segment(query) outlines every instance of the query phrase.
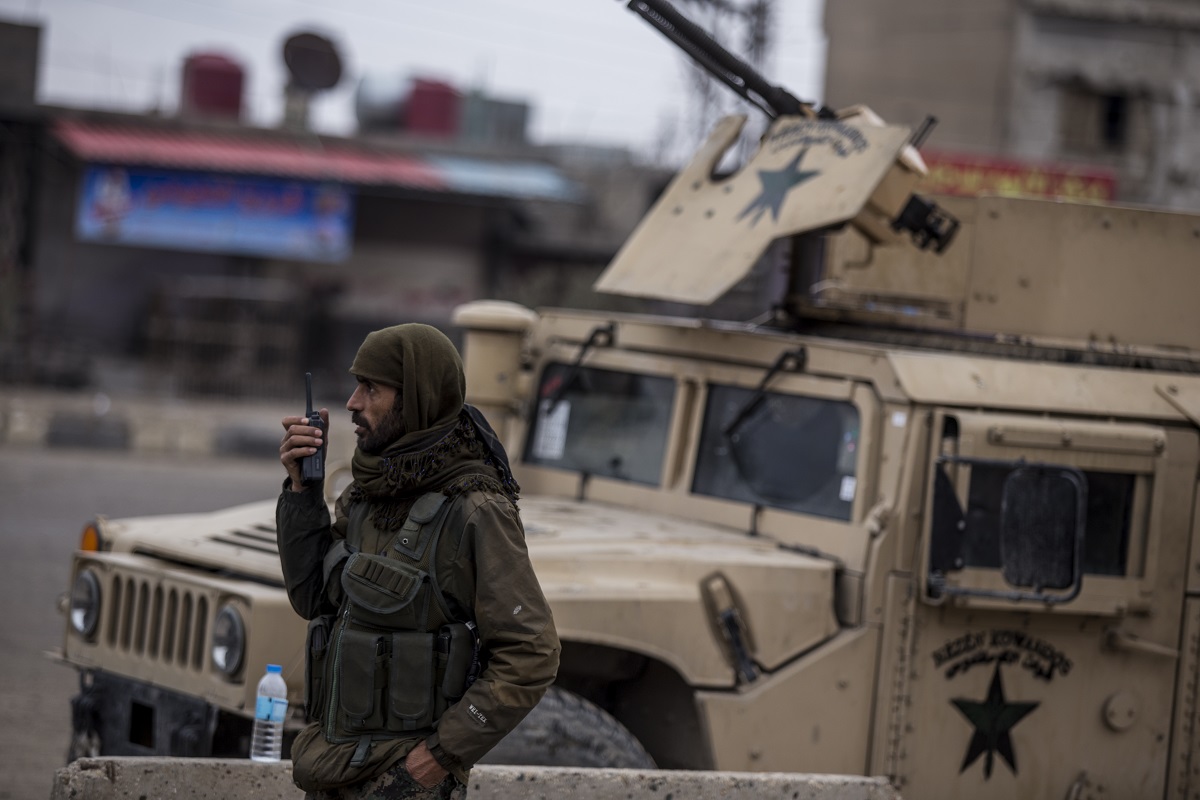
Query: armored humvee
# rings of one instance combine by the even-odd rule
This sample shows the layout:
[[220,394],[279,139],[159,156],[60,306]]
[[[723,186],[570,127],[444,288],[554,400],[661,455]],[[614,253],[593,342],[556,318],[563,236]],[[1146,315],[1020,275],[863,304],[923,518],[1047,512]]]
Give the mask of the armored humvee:
[[[907,130],[884,125],[864,108],[821,113],[805,106],[777,115],[750,161],[727,177],[712,174],[743,120],[725,120],[643,221],[596,285],[599,291],[702,304],[720,296],[781,241],[790,253],[788,291],[766,321],[750,324],[475,302],[459,309],[470,396],[504,438],[520,480],[528,546],[563,640],[561,675],[545,701],[492,755],[506,762],[887,775],[909,798],[1176,798],[1200,793],[1200,322],[1192,307],[1200,292],[1200,216],[996,196],[931,202],[912,193],[924,167]],[[73,753],[229,755],[245,752],[256,681],[266,661],[281,661],[292,694],[293,730],[301,724],[304,628],[282,590],[271,501],[211,514],[95,522],[74,559],[62,658],[80,670],[83,689],[75,702]]]

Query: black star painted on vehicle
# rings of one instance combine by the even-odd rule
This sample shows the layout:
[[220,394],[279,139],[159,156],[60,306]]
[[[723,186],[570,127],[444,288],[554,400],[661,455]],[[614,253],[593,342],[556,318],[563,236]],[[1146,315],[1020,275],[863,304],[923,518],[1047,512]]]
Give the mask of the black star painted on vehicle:
[[807,150],[806,148],[799,151],[789,164],[782,169],[773,171],[759,170],[758,175],[762,185],[761,192],[743,211],[736,219],[740,220],[752,212],[756,212],[750,225],[755,225],[766,210],[770,209],[773,219],[777,221],[781,207],[788,192],[793,188],[819,174],[817,170],[799,170],[799,165]]
[[1041,704],[1036,702],[1014,703],[1006,702],[1000,675],[999,665],[997,665],[985,700],[981,702],[960,698],[950,700],[975,728],[960,770],[960,775],[982,755],[986,755],[984,766],[984,778],[990,779],[994,761],[994,755],[998,753],[1016,775],[1018,770],[1009,731],[1022,719]]

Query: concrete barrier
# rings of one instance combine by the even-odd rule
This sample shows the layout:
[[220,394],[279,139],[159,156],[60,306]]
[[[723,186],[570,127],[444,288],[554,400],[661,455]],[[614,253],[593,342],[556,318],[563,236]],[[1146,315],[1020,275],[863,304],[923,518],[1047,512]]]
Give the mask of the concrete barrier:
[[[585,800],[760,800],[775,798],[791,800],[900,800],[900,796],[883,778],[775,773],[749,773],[479,766],[473,770],[468,793],[469,800],[546,800],[566,798]],[[56,772],[51,800],[143,800],[168,797],[177,800],[218,800],[243,797],[258,800],[302,800],[304,793],[292,782],[290,761],[262,764],[240,759],[184,759],[131,757],[82,759]]]

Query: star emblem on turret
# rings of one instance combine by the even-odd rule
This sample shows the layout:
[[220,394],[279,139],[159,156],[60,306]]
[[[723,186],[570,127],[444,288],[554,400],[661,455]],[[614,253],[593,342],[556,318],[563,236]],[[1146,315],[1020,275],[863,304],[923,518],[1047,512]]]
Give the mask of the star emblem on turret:
[[1036,702],[1010,703],[1006,701],[1001,680],[999,665],[997,665],[985,700],[977,701],[959,698],[950,701],[975,728],[960,770],[961,775],[982,755],[986,756],[983,769],[985,780],[990,778],[993,768],[995,755],[999,754],[1015,775],[1017,771],[1016,759],[1009,731],[1021,720],[1041,704]]
[[762,188],[760,194],[736,217],[739,221],[754,211],[751,225],[756,225],[763,213],[770,209],[773,220],[778,221],[781,208],[787,194],[790,190],[819,174],[817,170],[800,170],[799,166],[808,148],[801,149],[787,166],[779,170],[759,170],[758,175]]

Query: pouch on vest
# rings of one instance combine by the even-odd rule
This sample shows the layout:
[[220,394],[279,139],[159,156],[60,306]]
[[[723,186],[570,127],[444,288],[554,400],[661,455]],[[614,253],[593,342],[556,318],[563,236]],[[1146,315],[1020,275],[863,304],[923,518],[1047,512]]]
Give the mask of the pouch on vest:
[[438,514],[447,500],[446,496],[440,493],[427,493],[419,498],[413,505],[392,546],[398,552],[415,561],[421,561],[429,542],[440,526],[428,525]]
[[305,684],[306,711],[309,719],[320,721],[324,716],[326,701],[326,664],[328,657],[333,625],[336,617],[322,614],[309,622],[306,635]]
[[439,632],[439,651],[445,653],[445,666],[440,688],[441,696],[449,705],[461,698],[475,677],[472,673],[477,665],[476,653],[478,638],[475,633],[466,623],[451,623],[442,627]]
[[391,634],[392,654],[390,666],[389,717],[387,725],[388,730],[399,732],[414,731],[430,728],[443,709],[435,708],[434,686],[437,672],[436,656],[434,650],[434,634],[414,631],[402,631]]
[[335,678],[342,724],[348,732],[380,731],[386,723],[391,635],[379,631],[343,629],[340,641],[340,660]]
[[425,627],[430,593],[428,573],[416,567],[394,559],[360,552],[351,556],[342,571],[341,582],[350,604],[350,615],[354,622],[383,629],[420,629]]

